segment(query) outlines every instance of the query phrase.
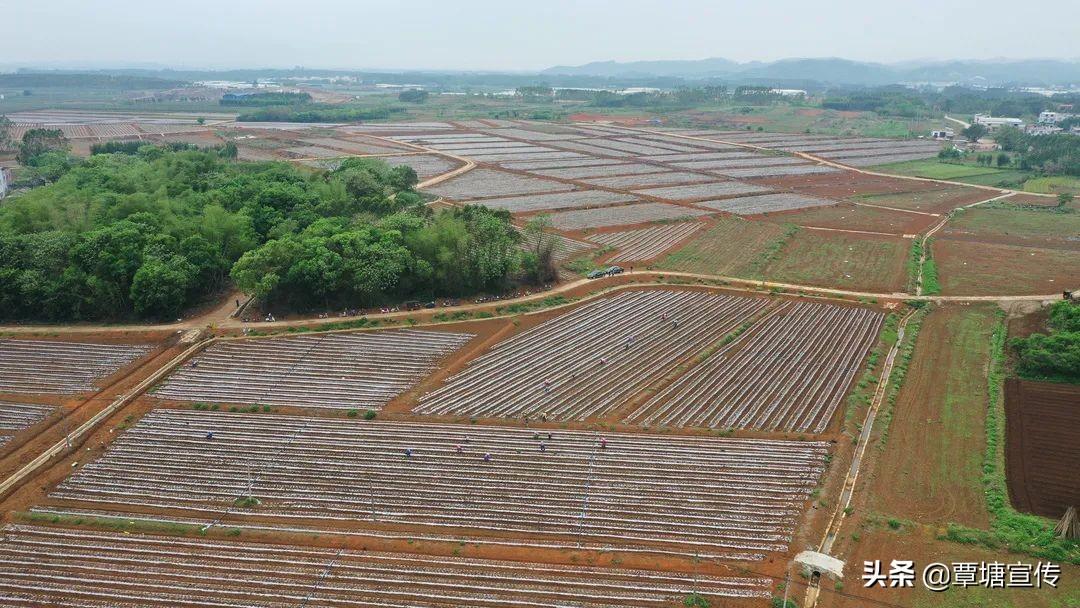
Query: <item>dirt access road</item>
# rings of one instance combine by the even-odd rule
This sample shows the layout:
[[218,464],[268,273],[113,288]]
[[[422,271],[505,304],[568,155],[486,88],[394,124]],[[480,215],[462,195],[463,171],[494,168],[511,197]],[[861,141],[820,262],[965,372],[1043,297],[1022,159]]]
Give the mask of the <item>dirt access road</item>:
[[[415,318],[418,314],[433,313],[451,314],[461,312],[490,311],[516,304],[530,303],[553,296],[582,290],[593,284],[601,284],[596,280],[582,278],[558,285],[551,289],[520,297],[481,303],[471,303],[429,310],[363,314],[343,317],[297,319],[268,322],[247,323],[231,317],[220,318],[220,314],[210,317],[206,315],[171,323],[134,325],[42,325],[36,324],[0,326],[0,334],[71,333],[105,333],[117,331],[182,331],[205,328],[210,325],[218,329],[276,329],[322,325],[329,323],[367,318],[373,320]],[[666,279],[685,279],[725,284],[726,288],[751,290],[772,289],[828,297],[892,300],[920,300],[937,302],[1040,302],[1060,299],[1060,293],[1032,295],[932,296],[896,292],[890,293],[846,290],[772,281],[756,280],[718,275],[671,271],[640,271],[619,275],[606,280],[605,286],[636,283],[652,280],[662,284]],[[231,300],[214,310],[223,311],[236,304]]]

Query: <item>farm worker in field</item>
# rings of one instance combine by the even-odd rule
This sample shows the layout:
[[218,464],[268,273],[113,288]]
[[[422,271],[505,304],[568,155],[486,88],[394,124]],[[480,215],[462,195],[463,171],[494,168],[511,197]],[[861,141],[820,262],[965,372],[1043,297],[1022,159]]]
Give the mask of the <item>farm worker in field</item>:
[[483,460],[486,462],[490,462],[492,458],[492,455],[489,453],[485,453],[483,457]]
[[413,451],[412,448],[406,448],[404,453],[406,457],[410,457],[413,455]]
[[606,443],[606,438],[601,437],[600,440],[600,448],[602,449],[606,449],[607,441]]
[[673,329],[677,329],[678,323],[676,319],[672,319],[672,327]]
[[546,445],[542,442],[541,442],[539,447],[541,452],[545,452],[546,450]]
[[548,440],[551,441],[553,437],[553,434],[550,432],[548,432],[547,437]]
[[456,453],[458,454],[462,454],[463,450],[462,446],[459,444],[457,445],[456,446]]
[[211,440],[213,439],[213,432],[211,431],[212,432],[208,432],[206,436],[206,439]]
[[664,321],[666,321],[666,312],[663,312],[661,316],[661,320]]

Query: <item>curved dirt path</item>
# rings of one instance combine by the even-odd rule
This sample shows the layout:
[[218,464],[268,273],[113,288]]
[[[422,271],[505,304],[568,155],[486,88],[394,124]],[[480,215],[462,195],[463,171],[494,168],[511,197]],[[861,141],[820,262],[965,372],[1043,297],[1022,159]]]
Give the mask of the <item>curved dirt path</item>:
[[[886,293],[849,290],[807,285],[697,273],[650,270],[618,275],[611,279],[619,283],[602,292],[634,286],[650,285],[641,280],[652,278],[659,285],[679,286],[679,283],[664,283],[665,278],[698,280],[724,284],[711,286],[725,289],[744,290],[777,289],[787,293],[800,293],[829,297],[899,300],[920,300],[936,302],[1038,302],[1060,299],[1061,294],[979,295],[920,295],[903,292]],[[206,326],[199,317],[191,320],[162,324],[122,325],[12,325],[0,326],[0,333],[27,333],[56,332],[61,333],[127,331],[158,331],[199,329]],[[293,319],[280,321],[247,323],[230,317],[214,326],[219,329],[275,329],[316,325],[367,318],[372,320],[385,319],[403,319],[425,313],[426,309],[419,311],[401,311],[386,313],[373,313],[342,317]],[[472,303],[434,309],[441,313],[451,313],[493,309],[521,303],[527,303],[576,290],[597,281],[583,278],[558,285],[551,289],[524,296],[482,303]]]

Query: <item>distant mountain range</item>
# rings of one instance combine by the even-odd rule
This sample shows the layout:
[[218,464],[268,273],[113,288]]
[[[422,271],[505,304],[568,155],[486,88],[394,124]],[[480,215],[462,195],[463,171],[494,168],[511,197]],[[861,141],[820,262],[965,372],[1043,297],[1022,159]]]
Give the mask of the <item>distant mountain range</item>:
[[741,63],[721,58],[710,58],[698,60],[642,61],[628,62],[602,61],[576,66],[556,66],[542,71],[542,75],[593,76],[616,78],[640,78],[673,77],[677,78],[775,82],[809,81],[831,84],[871,86],[915,82],[1039,86],[1080,84],[1080,60],[1055,60],[1051,59],[967,61],[963,60],[912,62],[889,64],[861,62],[837,58],[797,58],[768,62],[753,62]]

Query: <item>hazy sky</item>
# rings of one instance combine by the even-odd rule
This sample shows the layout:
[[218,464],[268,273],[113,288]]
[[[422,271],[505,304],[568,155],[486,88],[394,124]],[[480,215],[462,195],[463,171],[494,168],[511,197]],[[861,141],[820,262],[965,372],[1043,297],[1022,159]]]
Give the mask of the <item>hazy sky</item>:
[[0,0],[0,64],[80,63],[85,64],[154,63],[177,67],[305,67],[533,70],[557,64],[577,64],[599,60],[692,59],[722,57],[741,61],[833,56],[860,60],[890,62],[910,59],[1080,57],[1080,0],[1035,0],[1027,2],[996,0],[664,0],[660,1],[570,0],[379,0],[263,0]]

